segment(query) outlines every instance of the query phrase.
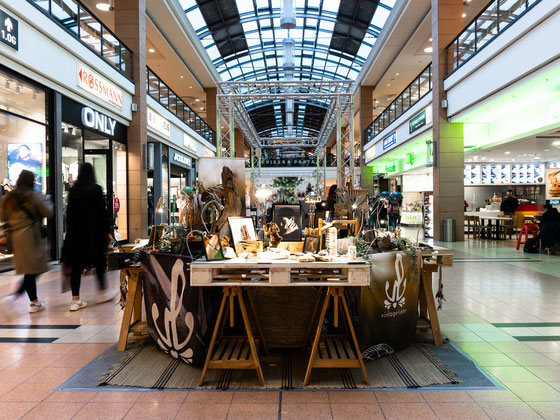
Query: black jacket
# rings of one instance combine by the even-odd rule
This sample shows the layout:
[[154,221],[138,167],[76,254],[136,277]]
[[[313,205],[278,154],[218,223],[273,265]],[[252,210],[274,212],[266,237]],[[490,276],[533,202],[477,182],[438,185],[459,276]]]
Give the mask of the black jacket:
[[541,217],[541,219],[539,225],[540,230],[542,230],[544,226],[548,223],[551,223],[560,222],[560,214],[556,208],[554,208],[547,210]]
[[516,209],[519,205],[518,199],[511,195],[509,195],[503,198],[500,208],[501,212],[502,211],[506,214],[514,214]]
[[102,189],[99,185],[93,184],[81,185],[77,183],[69,191],[66,221],[66,233],[63,254],[63,260],[66,265],[72,267],[82,267],[86,265],[95,265],[105,260],[107,248],[107,236],[110,231],[110,222]]

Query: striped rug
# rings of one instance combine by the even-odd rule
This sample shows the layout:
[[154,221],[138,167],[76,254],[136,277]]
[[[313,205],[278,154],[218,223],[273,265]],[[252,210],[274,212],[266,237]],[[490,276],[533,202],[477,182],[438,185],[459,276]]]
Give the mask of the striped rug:
[[415,344],[406,349],[366,364],[367,370],[371,385],[366,387],[359,369],[313,369],[309,387],[303,387],[303,381],[308,358],[295,351],[281,351],[259,356],[265,380],[264,387],[260,386],[255,370],[212,370],[208,372],[204,386],[198,387],[202,368],[194,367],[172,358],[152,345],[148,345],[128,352],[123,359],[100,379],[99,385],[105,385],[123,387],[135,387],[151,389],[324,389],[389,388],[416,388],[439,384],[447,384],[458,383],[455,373],[448,368],[423,344]]

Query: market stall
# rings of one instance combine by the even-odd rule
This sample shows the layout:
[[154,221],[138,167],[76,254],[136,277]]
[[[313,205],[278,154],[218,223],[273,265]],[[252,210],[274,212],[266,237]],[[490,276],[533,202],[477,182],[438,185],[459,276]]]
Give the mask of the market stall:
[[[267,377],[261,359],[277,349],[301,348],[300,359],[306,363],[303,387],[313,381],[312,372],[329,368],[357,368],[365,384],[370,383],[361,353],[381,343],[395,349],[403,349],[410,345],[418,328],[431,330],[434,344],[439,345],[443,343],[437,317],[436,302],[432,289],[432,274],[452,264],[452,252],[401,238],[399,231],[391,232],[380,230],[361,232],[358,200],[368,201],[346,192],[337,206],[339,220],[328,223],[318,220],[317,226],[301,226],[291,211],[282,210],[277,219],[281,227],[270,221],[261,232],[252,219],[235,214],[237,195],[231,172],[224,170],[224,187],[194,190],[195,197],[188,199],[182,225],[163,227],[160,237],[144,249],[134,275],[128,275],[128,295],[119,349],[123,349],[135,323],[140,325],[143,299],[147,330],[159,349],[188,364],[203,367],[199,377],[201,386],[209,373],[218,370],[253,370],[262,387]],[[286,242],[280,233],[299,228],[301,241]],[[223,213],[216,204],[209,214],[210,203],[223,203]],[[348,232],[357,237],[339,238]],[[356,228],[348,230],[348,222]]]

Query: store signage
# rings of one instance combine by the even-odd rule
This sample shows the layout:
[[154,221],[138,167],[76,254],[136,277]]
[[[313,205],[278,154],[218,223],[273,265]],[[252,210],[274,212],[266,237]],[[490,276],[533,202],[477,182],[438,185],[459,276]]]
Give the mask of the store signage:
[[409,120],[409,135],[421,128],[431,123],[432,121],[432,115],[431,108],[426,108],[416,115]]
[[195,152],[196,152],[196,144],[194,139],[189,135],[185,133],[183,133],[183,145],[187,148]]
[[386,173],[389,173],[396,172],[397,168],[397,162],[395,161],[391,161],[386,167]]
[[8,14],[0,10],[0,41],[6,45],[16,50],[17,52],[19,46],[18,27],[18,20],[17,20]]
[[148,126],[152,128],[167,137],[171,136],[170,122],[159,114],[152,110],[153,109],[147,108],[147,121]]
[[366,162],[368,162],[372,160],[376,157],[375,147],[372,147],[366,151],[365,154],[365,158]]
[[115,133],[116,121],[113,119],[89,107],[83,107],[81,113],[81,118],[82,124],[86,127],[102,132],[113,137]]
[[209,157],[215,157],[215,153],[210,150],[211,149],[205,148],[204,149],[204,156]]
[[183,166],[191,167],[192,163],[192,159],[184,155],[174,151],[172,155],[172,163],[179,164]]
[[464,165],[464,181],[465,185],[507,185],[518,184],[529,185],[544,184],[545,180],[545,173],[546,169],[544,164],[489,164],[485,165],[473,164]]
[[405,163],[411,166],[414,165],[415,159],[415,155],[412,151],[411,153],[407,153],[405,157]]
[[384,138],[382,142],[383,150],[387,150],[389,148],[393,146],[397,143],[397,138],[396,131]]
[[78,86],[93,95],[121,110],[123,109],[123,91],[118,88],[103,77],[81,63],[78,63],[77,68]]

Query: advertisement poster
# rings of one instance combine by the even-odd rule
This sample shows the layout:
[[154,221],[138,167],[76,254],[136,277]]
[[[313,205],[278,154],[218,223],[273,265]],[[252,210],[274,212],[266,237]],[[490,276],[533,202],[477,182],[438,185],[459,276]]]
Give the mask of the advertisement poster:
[[36,189],[41,192],[42,182],[42,144],[38,143],[13,143],[7,144],[8,160],[8,178],[11,184],[15,186],[17,180],[22,170],[28,170],[34,173],[36,178]]
[[551,168],[546,170],[546,200],[556,200],[560,199],[560,169]]

